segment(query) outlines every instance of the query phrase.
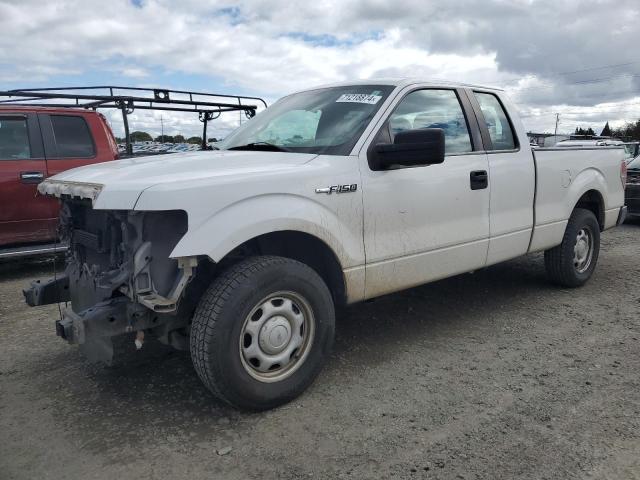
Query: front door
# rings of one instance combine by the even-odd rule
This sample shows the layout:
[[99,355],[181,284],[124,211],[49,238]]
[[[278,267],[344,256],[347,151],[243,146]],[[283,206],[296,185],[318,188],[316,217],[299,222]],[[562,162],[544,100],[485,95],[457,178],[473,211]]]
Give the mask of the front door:
[[37,184],[47,177],[46,163],[36,114],[2,113],[0,117],[0,246],[53,240],[56,236],[56,219],[53,210],[54,200],[37,194]]
[[486,262],[489,238],[489,196],[488,159],[482,148],[477,123],[464,92],[453,89],[424,89],[411,90],[398,102],[374,139],[373,143],[392,143],[395,134],[403,130],[425,128],[443,128],[445,135],[445,160],[443,164],[376,171],[370,169],[364,151],[361,156],[364,210],[364,236],[366,259],[366,298],[372,297],[483,267]]

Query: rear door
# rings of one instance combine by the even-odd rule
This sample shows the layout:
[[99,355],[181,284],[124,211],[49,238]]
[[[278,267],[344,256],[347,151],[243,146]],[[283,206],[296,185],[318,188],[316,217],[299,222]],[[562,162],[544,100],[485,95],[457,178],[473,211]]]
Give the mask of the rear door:
[[[47,161],[48,176],[52,176],[67,170],[99,161],[97,154],[96,142],[92,133],[89,122],[96,115],[88,116],[63,112],[58,113],[42,113],[38,114]],[[55,202],[52,206],[51,215],[57,219],[59,215],[59,203]]]
[[37,186],[47,175],[46,163],[41,135],[36,113],[2,112],[0,116],[0,245],[6,245],[55,240],[56,221],[54,211],[56,201],[37,194]]
[[478,119],[484,146],[487,153],[491,183],[490,210],[490,238],[487,265],[493,264],[525,254],[528,250],[534,221],[535,167],[531,150],[528,144],[521,145],[517,139],[527,137],[522,124],[515,118],[509,117],[509,111],[516,111],[508,105],[507,99],[493,91],[484,91],[475,89],[466,91]]
[[95,115],[87,116],[80,114],[62,112],[56,113],[39,114],[47,160],[48,175],[54,175],[70,169],[100,161],[97,156],[96,143],[89,124],[96,117]]

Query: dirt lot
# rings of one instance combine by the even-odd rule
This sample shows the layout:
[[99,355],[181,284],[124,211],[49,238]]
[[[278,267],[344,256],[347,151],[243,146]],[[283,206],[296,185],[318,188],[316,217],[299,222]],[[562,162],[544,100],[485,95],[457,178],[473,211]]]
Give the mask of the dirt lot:
[[57,306],[29,309],[23,303],[19,289],[31,279],[50,274],[50,263],[0,264],[0,478],[4,479],[291,478],[440,478],[444,479],[589,478],[639,479],[640,469],[640,221],[604,234],[599,268],[586,288],[566,291],[546,284],[540,254],[349,308],[338,321],[336,349],[329,364],[309,392],[286,407],[260,414],[243,414],[217,404],[198,381],[187,354],[148,351],[132,354],[128,365],[109,369],[89,366],[75,349],[54,336],[53,320],[58,313]]

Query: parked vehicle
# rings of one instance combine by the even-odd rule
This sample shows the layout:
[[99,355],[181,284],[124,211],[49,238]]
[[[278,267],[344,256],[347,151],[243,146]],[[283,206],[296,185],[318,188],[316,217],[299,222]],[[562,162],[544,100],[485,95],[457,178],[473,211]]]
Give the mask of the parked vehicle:
[[623,141],[615,139],[582,139],[574,140],[568,139],[570,140],[564,140],[556,143],[554,147],[591,147],[614,146],[618,146],[623,147],[626,145]]
[[628,165],[640,156],[640,142],[625,142],[624,146],[626,154],[626,161],[627,165]]
[[[242,112],[250,119],[255,113],[257,105],[246,104],[247,100],[265,103],[263,99],[183,91],[108,86],[104,87],[73,87],[0,91],[0,185],[0,259],[47,254],[64,249],[64,245],[57,244],[58,202],[53,199],[37,195],[36,186],[45,178],[68,169],[140,154],[165,153],[174,145],[149,142],[136,152],[130,140],[127,117],[136,109],[147,110],[163,110],[196,114],[203,124],[203,135],[206,139],[207,123],[226,112]],[[121,152],[103,115],[96,112],[95,108],[118,109],[122,112],[125,134],[125,143]],[[201,145],[188,145],[189,149],[210,149],[204,140]]]
[[623,148],[531,148],[517,113],[502,91],[475,86],[407,81],[366,81],[312,89],[285,97],[217,144],[219,151],[177,154],[153,159],[122,160],[65,172],[40,184],[39,192],[63,199],[61,229],[72,244],[65,274],[47,282],[33,283],[24,293],[30,306],[70,300],[71,304],[56,323],[58,335],[79,346],[93,360],[112,361],[112,337],[135,331],[138,348],[149,336],[179,348],[190,349],[197,375],[216,396],[236,407],[254,410],[275,407],[299,395],[314,380],[329,355],[334,336],[335,308],[495,264],[530,252],[545,251],[545,265],[550,280],[565,287],[579,287],[591,277],[599,257],[600,233],[624,220],[625,165]]
[[640,157],[636,157],[628,166],[628,172],[625,193],[625,203],[628,209],[628,213],[635,216],[640,215]]
[[581,148],[594,147],[605,146],[604,142],[597,140],[592,140],[588,139],[582,140],[574,140],[566,139],[568,140],[563,140],[556,143],[555,146],[557,148],[574,148],[578,147]]
[[[29,244],[28,248],[6,250],[9,256],[26,251],[41,253],[52,251],[56,245],[45,245],[55,241],[59,212],[59,202],[54,198],[38,195],[36,189],[37,185],[46,178],[75,167],[118,159],[118,152],[114,137],[103,115],[94,111],[79,109],[35,107],[0,106],[0,206],[0,247]],[[33,247],[35,243],[46,244]]]

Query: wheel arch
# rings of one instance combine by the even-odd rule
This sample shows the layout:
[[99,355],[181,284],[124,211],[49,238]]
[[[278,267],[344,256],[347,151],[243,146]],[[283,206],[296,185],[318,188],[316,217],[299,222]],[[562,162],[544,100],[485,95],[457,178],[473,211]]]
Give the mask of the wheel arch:
[[332,294],[335,303],[342,305],[346,302],[347,295],[346,291],[347,287],[341,265],[335,252],[321,239],[305,232],[290,230],[283,230],[268,233],[255,237],[241,244],[224,258],[232,258],[237,254],[246,254],[273,255],[293,259],[305,264],[314,270],[324,280]]
[[606,177],[603,171],[599,168],[593,167],[589,167],[579,172],[571,182],[569,186],[566,205],[565,216],[567,220],[576,208],[582,208],[593,212],[598,222],[600,229],[603,230],[605,226],[605,213],[607,209],[607,199],[609,194],[609,190]]
[[580,208],[588,210],[594,213],[599,225],[601,232],[604,228],[605,220],[605,205],[603,196],[600,191],[594,188],[591,188],[582,194],[576,203],[573,209]]
[[328,244],[319,238],[306,232],[293,230],[279,230],[258,235],[239,244],[216,261],[209,261],[209,267],[200,269],[208,277],[207,284],[228,267],[248,257],[263,255],[278,256],[298,261],[313,269],[322,279],[330,290],[336,305],[344,305],[347,301],[348,288],[344,273],[338,257]]

